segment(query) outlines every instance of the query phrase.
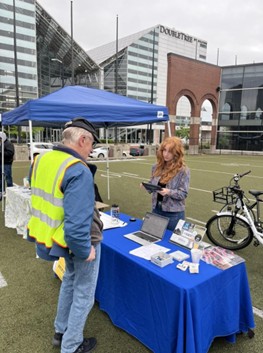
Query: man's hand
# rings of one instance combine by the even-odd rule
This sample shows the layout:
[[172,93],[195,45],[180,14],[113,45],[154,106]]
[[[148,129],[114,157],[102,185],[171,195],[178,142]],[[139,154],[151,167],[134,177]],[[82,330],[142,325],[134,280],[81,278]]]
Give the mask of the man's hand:
[[92,244],[91,249],[89,256],[85,261],[90,262],[94,260],[95,260],[96,256],[96,252],[94,247]]

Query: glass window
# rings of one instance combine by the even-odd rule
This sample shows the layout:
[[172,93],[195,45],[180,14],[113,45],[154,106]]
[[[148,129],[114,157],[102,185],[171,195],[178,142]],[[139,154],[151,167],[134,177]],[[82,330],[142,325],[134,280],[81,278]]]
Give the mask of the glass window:
[[255,119],[262,119],[262,109],[260,108],[259,107],[256,111],[255,117],[257,118]]
[[246,120],[247,118],[247,110],[248,110],[246,106],[244,104],[241,108],[241,112],[240,117],[241,120]]
[[221,84],[221,88],[224,89],[235,89],[242,88],[243,84],[243,77],[244,67],[231,67],[229,68],[224,68],[222,72]]
[[200,42],[200,47],[205,48],[207,48],[207,43],[205,42]]
[[253,111],[255,112],[257,108],[258,107],[256,98],[257,96],[257,89],[251,89],[247,90],[244,90],[242,91],[241,106],[246,106],[248,110],[249,111]]
[[229,103],[225,103],[222,110],[222,114],[220,116],[220,120],[230,120],[230,117],[231,107]]
[[250,88],[263,87],[263,65],[253,65],[255,66],[251,66],[245,67],[244,76],[244,80],[243,87],[246,88]]

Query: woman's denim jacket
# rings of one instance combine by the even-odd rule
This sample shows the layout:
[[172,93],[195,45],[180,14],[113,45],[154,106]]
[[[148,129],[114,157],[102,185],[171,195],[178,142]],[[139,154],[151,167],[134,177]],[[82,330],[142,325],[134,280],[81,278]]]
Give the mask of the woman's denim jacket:
[[[190,170],[186,167],[177,173],[179,174],[175,176],[167,183],[166,188],[171,190],[170,191],[169,195],[164,195],[162,203],[162,210],[166,212],[179,212],[185,210],[185,198],[187,197],[188,193],[190,178]],[[152,192],[152,209],[156,208],[157,200],[157,192]],[[153,185],[157,185],[160,179],[160,176],[156,177],[152,177],[150,181]],[[152,168],[152,176],[156,168],[156,164]]]

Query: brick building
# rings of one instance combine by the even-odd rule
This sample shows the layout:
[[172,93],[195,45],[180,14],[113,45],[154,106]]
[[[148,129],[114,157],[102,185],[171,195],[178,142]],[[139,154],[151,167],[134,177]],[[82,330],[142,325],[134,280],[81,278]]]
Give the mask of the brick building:
[[190,126],[190,130],[189,153],[198,153],[200,121],[202,105],[206,99],[211,103],[213,112],[212,117],[211,146],[212,151],[215,147],[216,139],[216,123],[218,108],[218,102],[220,86],[221,67],[181,56],[170,52],[167,57],[168,62],[167,79],[167,106],[169,110],[170,121],[172,126],[175,125],[176,110],[179,99],[184,96],[188,99],[191,107]]

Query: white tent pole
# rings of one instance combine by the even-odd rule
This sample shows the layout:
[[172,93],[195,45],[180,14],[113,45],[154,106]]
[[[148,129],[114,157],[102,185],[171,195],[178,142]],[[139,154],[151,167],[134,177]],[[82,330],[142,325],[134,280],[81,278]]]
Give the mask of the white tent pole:
[[171,134],[171,130],[170,121],[167,122],[168,132],[168,136],[171,137],[172,135]]
[[108,200],[110,200],[110,184],[109,167],[109,154],[108,156],[109,152],[108,139],[108,128],[106,128],[106,146],[108,151],[107,156],[106,163],[107,167],[106,165],[107,171],[107,184],[108,196]]
[[32,146],[33,140],[32,123],[32,120],[29,120],[29,130],[30,146],[30,153],[31,163],[33,163],[33,150]]

